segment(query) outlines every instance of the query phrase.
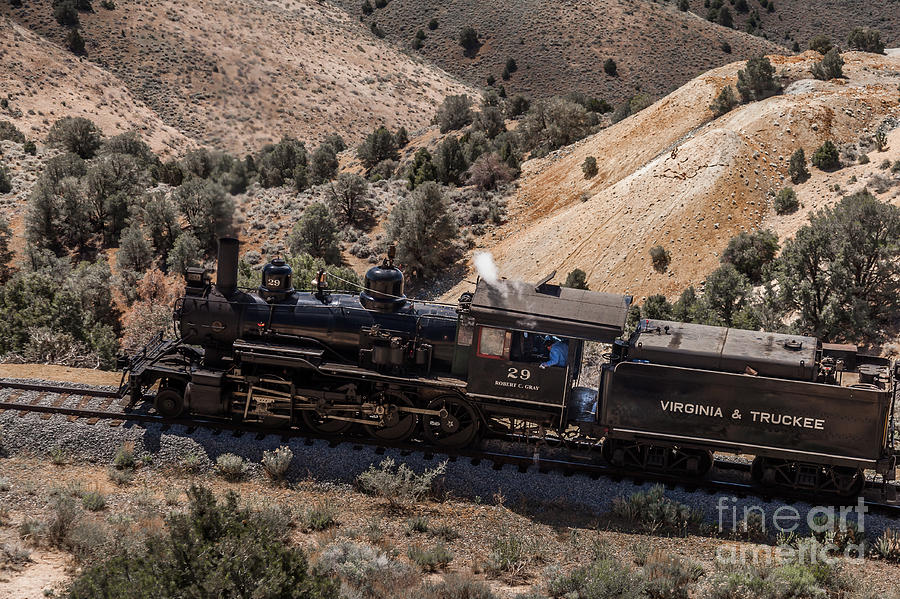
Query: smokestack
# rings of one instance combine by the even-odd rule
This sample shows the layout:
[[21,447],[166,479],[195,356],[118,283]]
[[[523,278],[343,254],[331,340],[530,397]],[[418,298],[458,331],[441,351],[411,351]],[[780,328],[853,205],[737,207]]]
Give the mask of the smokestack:
[[217,263],[217,281],[216,286],[218,290],[223,296],[228,297],[236,291],[237,287],[238,262],[239,252],[239,242],[237,238],[225,237],[219,240]]

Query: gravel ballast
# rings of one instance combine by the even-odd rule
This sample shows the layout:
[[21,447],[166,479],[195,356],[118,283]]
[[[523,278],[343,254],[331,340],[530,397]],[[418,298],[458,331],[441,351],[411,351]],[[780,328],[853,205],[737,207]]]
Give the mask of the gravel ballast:
[[[150,468],[178,467],[189,456],[195,456],[197,465],[204,470],[213,468],[217,457],[226,453],[239,455],[248,461],[248,476],[264,476],[260,462],[264,452],[287,444],[295,456],[286,477],[292,481],[312,479],[322,482],[352,484],[361,472],[389,456],[419,472],[432,468],[445,459],[439,453],[429,460],[420,452],[408,453],[390,449],[378,454],[375,447],[347,442],[332,448],[327,441],[295,437],[285,441],[276,432],[259,440],[250,432],[237,437],[227,431],[219,432],[201,427],[188,434],[188,427],[127,422],[112,427],[107,420],[91,425],[83,418],[70,423],[65,416],[55,415],[43,420],[37,412],[23,415],[12,409],[0,414],[1,455],[49,455],[60,448],[70,461],[109,464],[124,442],[133,442],[137,458],[150,454]],[[559,472],[539,473],[535,467],[523,474],[513,465],[496,470],[489,460],[473,465],[467,458],[448,463],[443,488],[457,497],[488,501],[500,494],[510,506],[518,502],[559,504],[597,515],[610,511],[613,500],[649,488],[650,484],[630,480],[594,479],[578,474],[569,477]],[[786,502],[769,501],[756,497],[731,497],[674,487],[666,490],[667,497],[702,511],[706,524],[717,525],[721,510],[726,530],[731,528],[733,514],[741,518],[745,508],[761,508],[766,515],[767,528],[771,526],[773,513]],[[864,523],[867,536],[877,536],[886,528],[900,528],[900,520],[877,514],[866,514]],[[796,509],[804,521],[814,506],[797,501],[785,509]],[[16,401],[30,402],[38,394],[24,391]],[[0,400],[9,396],[10,390],[0,390]],[[53,401],[49,393],[40,403]]]

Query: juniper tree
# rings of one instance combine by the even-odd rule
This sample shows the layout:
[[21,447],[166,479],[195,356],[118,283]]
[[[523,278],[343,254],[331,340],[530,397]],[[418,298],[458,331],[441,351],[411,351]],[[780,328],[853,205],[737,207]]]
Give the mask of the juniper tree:
[[434,182],[426,182],[397,204],[391,212],[386,227],[387,237],[397,244],[397,258],[413,276],[431,277],[445,267],[457,257],[457,250],[454,243],[458,233],[457,223],[450,210],[449,204],[438,184]]

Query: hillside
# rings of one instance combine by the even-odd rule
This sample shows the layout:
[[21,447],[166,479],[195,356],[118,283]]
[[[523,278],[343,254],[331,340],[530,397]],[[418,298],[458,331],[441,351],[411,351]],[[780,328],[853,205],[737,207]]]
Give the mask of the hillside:
[[155,112],[133,95],[123,82],[92,63],[84,61],[6,18],[0,17],[0,87],[3,97],[8,100],[8,107],[0,110],[0,120],[9,120],[29,138],[43,140],[52,123],[65,116],[83,116],[92,120],[109,136],[135,129],[154,150],[164,155],[181,152],[192,145],[192,141],[173,127],[163,122]]
[[[807,49],[809,40],[817,35],[826,34],[845,49],[849,32],[855,27],[871,27],[879,30],[887,48],[900,45],[900,3],[896,0],[885,0],[881,2],[873,2],[866,0],[773,0],[774,9],[770,11],[767,2],[765,8],[759,0],[747,0],[748,12],[736,11],[735,2],[728,3],[734,22],[734,28],[745,32],[754,10],[759,24],[757,34],[791,48],[795,40],[803,50]],[[690,10],[703,18],[707,18],[708,10],[704,5],[706,0],[689,0]]]
[[[367,17],[361,13],[361,0],[333,0],[354,17],[361,17],[370,27],[374,22],[390,41],[424,57],[471,84],[483,86],[490,74],[510,93],[521,93],[534,98],[580,91],[616,103],[640,91],[658,97],[703,72],[731,61],[784,50],[767,40],[713,24],[691,13],[678,12],[674,3],[659,3],[648,0],[600,0],[551,2],[500,0],[489,2],[466,0],[455,2],[393,0]],[[459,42],[460,30],[471,25],[478,31],[482,45],[473,57],[466,56]],[[500,78],[508,58],[514,58],[518,67],[507,82]],[[604,61],[611,57],[617,62],[618,77],[604,73]],[[421,28],[426,36],[420,50],[411,50],[415,34]],[[431,19],[437,20],[437,28],[431,31],[427,25]],[[727,41],[730,53],[722,49]]]
[[[900,204],[897,175],[881,169],[883,161],[900,159],[898,75],[900,58],[860,53],[844,54],[846,79],[823,82],[809,79],[809,69],[819,55],[811,53],[796,57],[770,57],[778,72],[784,71],[789,79],[785,94],[739,107],[716,120],[707,107],[725,84],[734,84],[742,63],[734,63],[700,76],[645,110],[547,158],[526,163],[520,187],[509,207],[510,219],[487,246],[493,253],[503,276],[536,280],[556,269],[558,281],[574,268],[586,270],[591,289],[629,292],[639,299],[654,293],[676,294],[689,284],[698,284],[718,263],[718,255],[733,235],[761,226],[772,227],[783,237],[790,235],[804,222],[807,212],[866,185],[881,198]],[[786,172],[791,152],[802,146],[808,156],[828,138],[844,150],[844,164],[855,164],[858,153],[867,153],[871,162],[825,173],[811,167],[812,179],[796,188],[803,208],[793,216],[777,217],[771,207],[771,195],[790,183]],[[673,255],[669,271],[661,275],[652,269],[648,249],[660,243]],[[873,151],[871,135],[880,127],[891,130],[887,152]],[[596,156],[600,174],[586,181],[579,167],[587,156]]]
[[[95,5],[95,12],[80,12],[81,31],[86,41],[86,58],[118,77],[139,100],[147,104],[167,124],[201,143],[242,154],[289,133],[312,144],[334,132],[356,142],[380,121],[393,129],[402,125],[411,130],[427,125],[445,94],[473,92],[442,71],[395,50],[372,35],[344,12],[314,0],[271,2],[260,0],[205,0],[194,2],[120,0],[113,11]],[[53,19],[50,0],[33,0],[16,9],[7,2],[0,4],[0,15],[5,15],[52,41],[63,46],[66,30]]]

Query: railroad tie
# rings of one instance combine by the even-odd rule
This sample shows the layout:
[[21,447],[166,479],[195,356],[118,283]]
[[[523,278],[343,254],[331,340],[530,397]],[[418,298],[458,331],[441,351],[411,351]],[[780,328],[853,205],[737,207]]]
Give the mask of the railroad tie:
[[[8,397],[3,400],[6,402],[11,403],[16,400],[20,395],[21,397],[22,392],[18,391],[11,393]],[[6,411],[6,408],[0,408],[0,414],[1,414]]]
[[[81,396],[78,403],[77,408],[80,410],[86,407],[90,400],[90,396]],[[80,417],[76,415],[70,415],[66,417],[68,422],[74,422]]]
[[[53,401],[52,404],[53,407],[60,407],[71,395],[67,393],[61,393],[56,396]],[[40,416],[42,420],[46,420],[50,418],[53,414],[49,412],[48,413],[44,413]]]
[[[108,398],[104,399],[100,406],[99,405],[98,411],[103,411],[109,408],[109,407],[113,402],[114,398]],[[92,417],[87,420],[87,425],[94,425],[101,419],[98,417]]]
[[[40,392],[28,405],[34,406],[39,404],[43,398],[48,394],[44,392]],[[26,410],[20,410],[18,415],[21,419],[21,417],[25,417],[30,412]]]

